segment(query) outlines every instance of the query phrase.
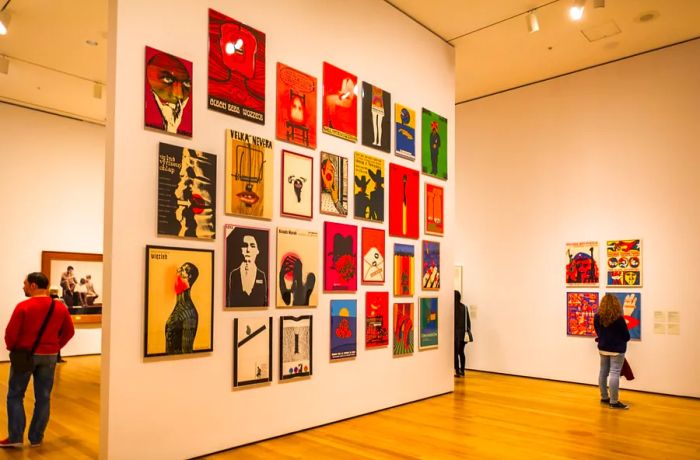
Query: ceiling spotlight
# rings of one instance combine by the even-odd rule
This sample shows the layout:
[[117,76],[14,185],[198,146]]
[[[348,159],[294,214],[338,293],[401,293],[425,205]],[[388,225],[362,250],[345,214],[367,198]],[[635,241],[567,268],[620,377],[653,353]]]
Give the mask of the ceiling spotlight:
[[0,35],[5,35],[9,32],[8,31],[9,24],[11,20],[11,15],[9,11],[0,11]]
[[605,6],[605,0],[593,0],[593,7],[596,8],[604,8]]
[[581,19],[583,15],[585,0],[574,0],[573,4],[569,10],[569,15],[572,20],[577,21]]
[[527,14],[526,18],[528,30],[529,34],[530,33],[538,32],[540,29],[538,19],[536,15],[534,10]]

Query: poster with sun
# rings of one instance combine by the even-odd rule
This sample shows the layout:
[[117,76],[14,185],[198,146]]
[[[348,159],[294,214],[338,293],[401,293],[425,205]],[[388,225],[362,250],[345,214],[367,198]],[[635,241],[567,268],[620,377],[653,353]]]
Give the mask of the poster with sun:
[[420,227],[419,222],[419,190],[420,188],[418,171],[398,165],[390,162],[389,169],[389,235],[399,237],[416,239],[419,238]]
[[566,287],[591,287],[598,286],[599,282],[599,253],[598,242],[588,242],[566,243],[566,255],[567,259],[566,270]]
[[607,287],[619,287],[626,288],[642,286],[642,247],[640,239],[632,239],[628,240],[609,240],[606,242],[607,264]]
[[147,46],[145,54],[145,66],[146,70],[145,87],[145,126],[151,128],[169,133],[192,137],[192,62],[172,55]]
[[357,301],[354,299],[332,299],[330,302],[331,311],[330,344],[330,360],[336,360],[355,357],[357,353]]
[[389,292],[366,292],[365,297],[366,319],[365,342],[366,348],[380,348],[388,345],[389,338],[388,334],[389,330],[389,316],[388,312],[389,296]]
[[278,62],[277,67],[277,99],[276,122],[276,138],[280,140],[312,149],[316,149],[317,127],[316,103],[317,97],[317,78]]
[[416,127],[416,118],[415,111],[396,102],[395,107],[395,137],[396,139],[395,154],[400,157],[415,161]]
[[414,353],[414,320],[413,303],[395,303],[393,311],[393,356],[402,356]]
[[311,376],[313,371],[313,349],[312,345],[313,333],[313,318],[310,314],[298,317],[290,316],[280,316],[279,356],[279,375],[280,380],[286,380],[303,377]]
[[576,336],[586,336],[593,337],[596,335],[594,327],[594,317],[598,310],[599,302],[599,294],[596,292],[567,292],[567,335]]
[[324,222],[324,290],[338,292],[353,292],[357,290],[357,226],[330,222]]
[[612,293],[619,301],[623,308],[623,315],[629,331],[632,340],[641,340],[641,307],[642,309],[641,293],[635,292],[617,292]]
[[323,70],[322,132],[353,142],[357,142],[357,110],[358,80],[356,76],[324,61]]
[[419,298],[420,320],[419,348],[422,349],[437,348],[438,344],[438,298]]
[[413,245],[397,244],[394,245],[394,296],[413,296],[414,290],[415,267],[414,266],[415,250]]
[[226,164],[225,187],[225,214],[270,220],[272,216],[273,174],[273,155],[272,142],[264,138],[229,129],[226,133]]
[[318,233],[306,230],[285,228],[277,228],[277,258],[276,303],[277,307],[315,307],[318,303],[318,290],[317,281],[319,273]]

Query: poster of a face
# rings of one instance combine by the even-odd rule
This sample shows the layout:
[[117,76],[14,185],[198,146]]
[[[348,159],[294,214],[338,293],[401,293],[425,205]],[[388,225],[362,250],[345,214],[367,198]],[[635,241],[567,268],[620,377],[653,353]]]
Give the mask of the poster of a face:
[[358,81],[357,77],[328,63],[323,62],[323,75],[322,128],[323,132],[352,142],[357,142],[357,107]]
[[360,219],[368,220],[376,222],[384,222],[384,160],[359,152],[355,152],[354,163],[354,217]]
[[226,143],[225,214],[264,219],[272,219],[272,205],[273,185],[272,180],[273,158],[272,142],[264,138],[233,130],[226,130]]
[[279,370],[280,380],[285,380],[313,375],[312,374],[312,346],[313,330],[312,323],[313,317],[310,315],[296,317],[290,316],[282,316],[280,319],[280,339],[279,344],[280,368]]
[[390,130],[391,112],[391,97],[390,93],[366,82],[362,82],[362,144],[389,153],[390,151],[391,134]]
[[309,219],[313,217],[313,158],[311,157],[284,150],[282,152],[282,182],[281,186],[282,194],[281,214],[285,216]]
[[226,224],[224,228],[226,241],[225,260],[225,271],[226,275],[225,290],[226,307],[269,307],[269,230],[245,227]]
[[412,354],[414,350],[414,320],[413,303],[395,303],[393,314],[393,356],[400,356]]
[[419,226],[419,172],[393,163],[389,164],[389,234],[392,236],[417,239],[420,231]]
[[447,180],[447,119],[424,108],[422,110],[422,170],[423,174],[429,175],[440,179]]
[[192,62],[183,59],[150,47],[146,47],[145,58],[145,123],[146,127],[164,131],[169,133],[192,137]]
[[366,228],[362,228],[362,282],[369,284],[382,284],[385,280],[385,231],[381,229]]
[[642,248],[640,239],[631,239],[629,240],[609,240],[606,242],[607,262],[607,287],[642,287]]
[[641,340],[641,307],[642,309],[641,293],[634,292],[615,292],[617,293],[612,293],[619,301],[623,308],[623,315],[629,331],[632,340]]
[[413,245],[395,244],[394,247],[394,296],[412,296],[414,293],[414,280],[415,274],[414,261],[415,253]]
[[428,241],[423,241],[422,248],[422,289],[429,291],[440,291],[440,245],[438,242]]
[[333,299],[330,301],[331,313],[330,346],[330,360],[336,360],[355,357],[357,353],[357,301],[353,299]]
[[155,246],[146,246],[146,280],[144,357],[183,354],[212,351],[213,347],[213,286],[214,250],[189,249]]
[[208,153],[167,144],[159,143],[158,191],[158,235],[188,237],[211,240],[215,238],[216,156]]
[[316,128],[317,119],[316,110],[317,88],[317,79],[310,75],[306,74],[284,64],[277,62],[277,99],[276,122],[276,135],[277,139],[309,148],[315,149],[317,133]]
[[233,382],[234,387],[264,383],[272,381],[272,317],[262,317],[258,318],[234,318],[234,337],[233,346],[234,358],[233,367],[234,371]]
[[594,317],[598,310],[599,302],[599,294],[596,292],[567,292],[567,335],[589,336],[591,337],[595,336],[594,321]]
[[213,110],[228,114],[239,118],[261,124],[265,124],[265,66],[266,42],[264,33],[209,8],[209,45],[208,68],[208,107]]
[[396,143],[395,152],[397,156],[415,161],[415,138],[416,118],[415,111],[407,107],[397,103],[395,106],[395,119]]
[[340,156],[325,152],[321,152],[321,165],[320,169],[321,175],[320,182],[321,184],[320,213],[346,217],[348,213],[348,159]]
[[316,285],[319,271],[318,233],[312,231],[284,228],[277,228],[277,285],[276,306],[281,307],[316,307],[318,302],[318,289]]
[[598,242],[580,242],[576,243],[566,243],[566,250],[567,261],[566,268],[566,287],[586,286],[590,287],[599,285],[599,270],[598,263],[599,257]]
[[429,234],[441,236],[444,234],[444,217],[443,213],[444,209],[444,192],[443,188],[435,185],[426,183],[425,186],[425,232]]
[[388,345],[389,318],[388,314],[389,292],[366,292],[366,320],[365,343],[366,348],[380,348]]
[[423,349],[432,348],[436,348],[438,345],[438,298],[420,298],[419,302],[420,308],[420,329],[419,348]]
[[357,226],[328,222],[324,222],[324,291],[338,291],[353,292],[357,290]]

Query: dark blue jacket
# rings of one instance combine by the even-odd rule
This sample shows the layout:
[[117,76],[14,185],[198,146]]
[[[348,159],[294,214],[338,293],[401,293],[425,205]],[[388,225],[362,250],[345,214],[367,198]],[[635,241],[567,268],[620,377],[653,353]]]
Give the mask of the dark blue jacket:
[[625,353],[627,344],[630,339],[630,334],[623,316],[618,317],[612,324],[605,328],[600,321],[599,315],[597,313],[594,318],[594,328],[599,339],[598,342],[598,349],[604,351],[610,352]]

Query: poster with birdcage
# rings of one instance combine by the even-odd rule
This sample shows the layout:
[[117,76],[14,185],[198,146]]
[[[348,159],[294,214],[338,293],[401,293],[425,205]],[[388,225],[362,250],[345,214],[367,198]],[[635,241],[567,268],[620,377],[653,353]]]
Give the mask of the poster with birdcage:
[[226,167],[225,190],[225,213],[230,215],[271,220],[272,216],[272,197],[273,193],[272,172],[273,165],[272,148],[272,142],[267,139],[234,130],[226,130]]

